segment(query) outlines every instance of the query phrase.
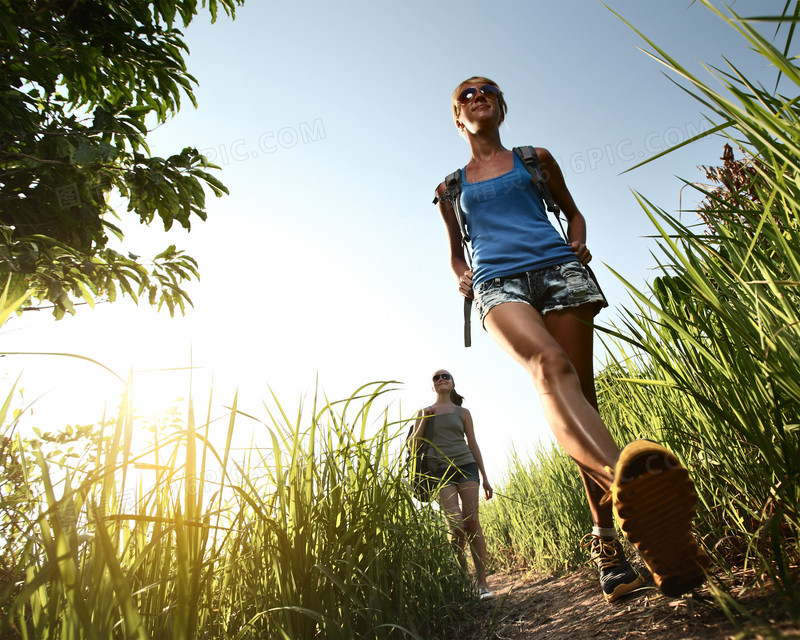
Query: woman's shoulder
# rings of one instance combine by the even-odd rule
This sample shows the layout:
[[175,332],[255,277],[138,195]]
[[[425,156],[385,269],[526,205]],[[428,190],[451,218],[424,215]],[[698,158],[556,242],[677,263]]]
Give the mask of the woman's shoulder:
[[472,419],[471,414],[467,408],[463,406],[459,406],[454,413],[459,416],[463,424],[471,423]]
[[452,183],[452,179],[454,178],[459,181],[463,178],[463,173],[470,163],[463,167],[460,167],[454,171],[446,175],[444,180],[439,183],[435,190],[435,193],[438,200],[444,200],[447,190],[448,182]]
[[447,194],[447,188],[446,181],[443,180],[435,189],[435,203],[441,202],[444,203],[448,201],[445,197]]
[[547,164],[555,161],[555,159],[551,152],[547,148],[535,146],[534,145],[533,149],[537,156],[541,164]]

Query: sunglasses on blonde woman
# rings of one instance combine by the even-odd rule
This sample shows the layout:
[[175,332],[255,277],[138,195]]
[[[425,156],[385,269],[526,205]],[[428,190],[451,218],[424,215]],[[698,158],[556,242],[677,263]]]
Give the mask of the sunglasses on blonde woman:
[[492,98],[496,99],[499,95],[499,89],[492,85],[486,84],[479,87],[467,87],[458,95],[458,102],[463,105],[468,103],[475,99],[478,93],[488,98]]
[[450,374],[448,373],[444,373],[440,374],[435,374],[433,377],[433,382],[435,382],[439,380],[440,379],[447,380],[451,380],[452,378]]

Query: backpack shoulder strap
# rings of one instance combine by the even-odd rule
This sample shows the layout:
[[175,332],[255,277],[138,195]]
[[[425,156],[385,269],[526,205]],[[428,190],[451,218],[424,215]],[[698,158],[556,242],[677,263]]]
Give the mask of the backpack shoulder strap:
[[[454,211],[461,235],[462,243],[467,264],[472,267],[471,253],[469,244],[471,240],[460,205],[460,197],[462,188],[461,179],[461,170],[458,169],[446,177],[444,181],[445,187],[445,192],[442,199],[451,203]],[[464,298],[464,339],[465,347],[471,346],[471,315],[472,299],[468,298]],[[439,200],[438,196],[433,198],[433,203],[437,204]]]
[[[461,173],[460,169],[450,174],[447,175],[444,181],[445,187],[445,193],[441,199],[452,202],[454,198],[456,198],[460,195],[461,189]],[[439,202],[439,197],[435,196],[433,200],[434,205]]]
[[449,199],[459,196],[461,191],[461,170],[458,169],[447,176],[445,180],[446,191],[445,196]]
[[417,420],[425,420],[425,426],[421,437],[423,441],[420,446],[425,452],[430,444],[432,438],[433,426],[435,415],[434,410],[429,406],[422,409],[422,415],[415,419],[409,427],[406,437],[406,447],[408,448],[406,460],[408,462],[411,456],[410,442]]
[[[471,239],[468,232],[463,214],[460,205],[460,197],[462,188],[461,181],[461,170],[459,169],[445,177],[444,181],[445,187],[445,192],[441,200],[450,202],[453,208],[462,237],[462,243],[465,248],[468,262],[470,262],[470,257],[467,245]],[[439,200],[438,196],[433,198],[433,204],[437,204]]]
[[523,163],[531,176],[530,181],[542,199],[548,211],[553,213],[561,228],[562,234],[567,239],[568,235],[564,230],[560,216],[560,209],[553,198],[548,186],[542,170],[540,161],[534,147],[527,145],[526,146],[514,147],[513,151]]
[[528,146],[514,147],[513,150],[526,167],[531,176],[531,182],[545,203],[547,210],[557,215],[560,213],[560,209],[553,199],[543,173],[539,159],[537,154],[532,146]]
[[422,436],[424,441],[422,446],[426,449],[430,446],[433,435],[435,412],[431,407],[427,407],[423,412],[423,418],[425,422],[424,428]]

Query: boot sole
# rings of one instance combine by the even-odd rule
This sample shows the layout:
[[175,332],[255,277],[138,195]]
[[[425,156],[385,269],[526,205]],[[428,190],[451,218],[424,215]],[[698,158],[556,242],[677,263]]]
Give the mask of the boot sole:
[[701,585],[706,579],[705,570],[709,563],[709,558],[696,542],[692,534],[691,523],[694,516],[697,497],[693,483],[687,471],[672,453],[657,444],[647,441],[637,441],[622,450],[615,474],[618,479],[613,488],[613,502],[621,527],[628,539],[637,549],[652,575],[658,588],[669,597],[677,597]]

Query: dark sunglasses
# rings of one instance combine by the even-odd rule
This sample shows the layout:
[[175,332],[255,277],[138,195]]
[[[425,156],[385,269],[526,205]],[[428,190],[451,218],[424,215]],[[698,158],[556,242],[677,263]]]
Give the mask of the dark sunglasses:
[[450,374],[448,373],[444,373],[440,374],[435,374],[433,377],[433,382],[435,382],[439,380],[440,379],[447,380],[451,380],[452,378]]
[[479,92],[482,95],[488,98],[492,98],[496,99],[499,95],[499,89],[492,85],[486,84],[479,87],[469,87],[464,89],[458,96],[458,102],[463,105],[468,103],[475,99]]

